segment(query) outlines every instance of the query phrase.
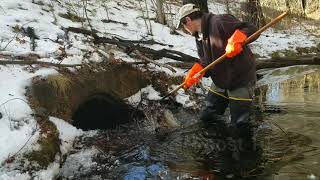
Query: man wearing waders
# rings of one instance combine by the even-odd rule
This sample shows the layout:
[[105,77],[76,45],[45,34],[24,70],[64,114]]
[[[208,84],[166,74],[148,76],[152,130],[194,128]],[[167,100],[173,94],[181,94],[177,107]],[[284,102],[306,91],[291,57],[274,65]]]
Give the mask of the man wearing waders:
[[211,122],[217,123],[225,112],[228,104],[230,108],[231,121],[230,128],[234,137],[241,139],[245,139],[247,145],[251,146],[252,132],[250,122],[250,116],[253,106],[253,92],[256,79],[256,67],[255,60],[251,51],[247,45],[242,46],[246,39],[258,29],[255,26],[246,22],[242,22],[233,16],[228,14],[219,15],[201,12],[194,4],[186,4],[180,8],[178,18],[179,22],[177,28],[183,27],[183,29],[195,37],[199,58],[199,63],[194,64],[185,77],[185,83],[184,88],[187,89],[199,81],[201,77],[193,78],[193,75],[200,71],[214,60],[226,53],[227,57],[224,61],[218,64],[201,76],[210,77],[213,82],[207,95],[204,109],[201,114],[201,120],[206,123]]

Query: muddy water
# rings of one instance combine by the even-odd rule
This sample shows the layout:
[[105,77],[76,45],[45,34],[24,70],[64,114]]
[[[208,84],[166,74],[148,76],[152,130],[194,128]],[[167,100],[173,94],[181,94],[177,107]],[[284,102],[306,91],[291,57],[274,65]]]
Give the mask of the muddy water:
[[112,131],[102,131],[96,136],[84,137],[75,144],[75,148],[62,167],[60,174],[60,179],[123,179],[127,180],[160,179],[264,179],[270,180],[313,179],[320,177],[320,110],[320,84],[320,73],[313,73],[293,79],[260,87],[260,105],[264,108],[263,119],[256,132],[262,140],[256,145],[262,150],[236,156],[223,145],[229,144],[232,140],[224,127],[214,124],[209,127],[197,121],[197,114],[182,110],[176,114],[181,123],[187,120],[197,123],[183,127],[166,131],[155,132],[151,130],[149,126],[144,126],[142,122]]
[[279,83],[271,84],[266,87],[265,97],[262,102],[271,106],[277,106],[284,111],[282,113],[270,115],[267,119],[270,123],[274,123],[283,129],[285,133],[292,132],[301,135],[305,137],[305,144],[299,146],[295,146],[294,151],[299,154],[299,158],[289,161],[283,166],[276,170],[276,174],[268,178],[269,179],[289,180],[294,179],[300,180],[301,179],[320,179],[320,72],[315,72]]

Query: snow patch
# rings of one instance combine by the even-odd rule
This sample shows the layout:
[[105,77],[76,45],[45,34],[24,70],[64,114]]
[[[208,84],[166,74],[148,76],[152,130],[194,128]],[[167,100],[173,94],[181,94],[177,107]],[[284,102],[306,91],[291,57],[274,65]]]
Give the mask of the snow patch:
[[150,85],[146,87],[141,89],[139,92],[133,95],[126,99],[130,104],[134,105],[138,104],[141,100],[142,97],[145,97],[150,100],[159,100],[162,98],[158,95],[161,94],[155,90],[151,85]]
[[312,36],[308,36],[304,29],[292,29],[289,31],[275,31],[274,29],[270,28],[268,30],[262,33],[262,34],[257,40],[250,44],[251,47],[254,53],[259,54],[259,56],[267,58],[270,58],[272,53],[278,51],[289,50],[296,51],[297,46],[298,47],[309,47],[316,46],[316,37]]
[[68,178],[74,178],[72,177],[76,174],[78,175],[85,174],[88,172],[90,172],[90,168],[95,165],[96,165],[96,163],[92,161],[92,157],[98,153],[99,152],[97,149],[93,148],[89,149],[84,149],[81,151],[75,154],[70,155],[66,160],[66,161],[61,169],[60,173],[63,177]]
[[181,104],[184,106],[182,107],[191,107],[195,105],[196,103],[195,101],[191,101],[190,99],[190,95],[186,95],[184,89],[181,89],[177,91],[178,95],[176,95],[176,101]]
[[21,174],[17,172],[7,172],[9,173],[0,174],[0,179],[3,180],[30,180],[31,178],[29,174],[25,173]]
[[38,75],[45,76],[49,74],[56,73],[55,69],[43,69],[39,70],[34,73],[29,73],[22,68],[24,67],[16,66],[9,65],[7,66],[0,66],[0,111],[3,116],[0,120],[0,161],[1,163],[9,157],[17,152],[23,147],[26,142],[28,142],[26,147],[22,149],[20,153],[22,153],[29,149],[28,145],[34,144],[38,138],[39,129],[37,128],[35,133],[36,122],[31,115],[33,113],[30,107],[24,94],[26,93],[25,87],[31,83],[31,78]]
[[83,134],[82,130],[78,129],[65,121],[54,117],[50,117],[49,120],[53,122],[56,126],[59,132],[59,137],[61,140],[61,144],[60,149],[62,154],[67,154],[65,153],[69,152],[72,147],[74,139],[78,136],[82,135]]
[[54,179],[59,172],[60,164],[58,162],[60,161],[58,161],[51,163],[47,168],[47,169],[39,171],[40,172],[37,172],[35,177],[33,178],[36,180],[47,180]]

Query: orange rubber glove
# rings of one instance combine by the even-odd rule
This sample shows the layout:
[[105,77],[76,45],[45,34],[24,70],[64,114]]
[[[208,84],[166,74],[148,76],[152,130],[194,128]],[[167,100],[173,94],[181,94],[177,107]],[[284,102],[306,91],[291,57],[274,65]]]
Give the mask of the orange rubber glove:
[[243,49],[242,46],[247,38],[247,35],[242,32],[241,32],[238,28],[228,40],[228,43],[225,50],[226,52],[226,56],[229,58],[231,58],[241,53]]
[[192,77],[196,74],[202,70],[203,68],[199,63],[195,63],[191,69],[190,69],[185,77],[184,81],[184,85],[183,88],[186,89],[190,88],[192,85],[198,83],[200,79],[204,76],[204,73],[197,77]]

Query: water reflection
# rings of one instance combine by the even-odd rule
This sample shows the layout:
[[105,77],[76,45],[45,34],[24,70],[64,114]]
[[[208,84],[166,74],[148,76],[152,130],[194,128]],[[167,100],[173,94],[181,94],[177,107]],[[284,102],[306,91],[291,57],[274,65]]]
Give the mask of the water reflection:
[[267,85],[264,87],[262,87],[263,91],[266,91],[265,98],[265,102],[269,104],[279,104],[284,105],[287,103],[294,103],[298,104],[305,103],[309,102],[320,103],[320,101],[316,101],[314,100],[318,100],[318,94],[320,86],[320,73],[316,72],[315,73],[307,74],[303,76],[296,78],[292,80],[287,80],[283,82],[275,83]]
[[[270,179],[318,179],[320,175],[318,171],[320,168],[320,134],[319,130],[320,126],[320,95],[320,74],[319,71],[308,74],[289,80],[278,83],[270,84],[261,88],[259,92],[261,96],[259,99],[262,106],[277,106],[285,110],[279,114],[272,114],[268,117],[268,121],[282,128],[282,135],[289,137],[287,141],[281,140],[280,144],[269,143],[269,146],[275,149],[282,147],[286,147],[287,150],[292,149],[286,154],[281,154],[279,161],[280,166],[279,166],[273,170],[272,175]],[[277,139],[281,139],[279,135]]]

